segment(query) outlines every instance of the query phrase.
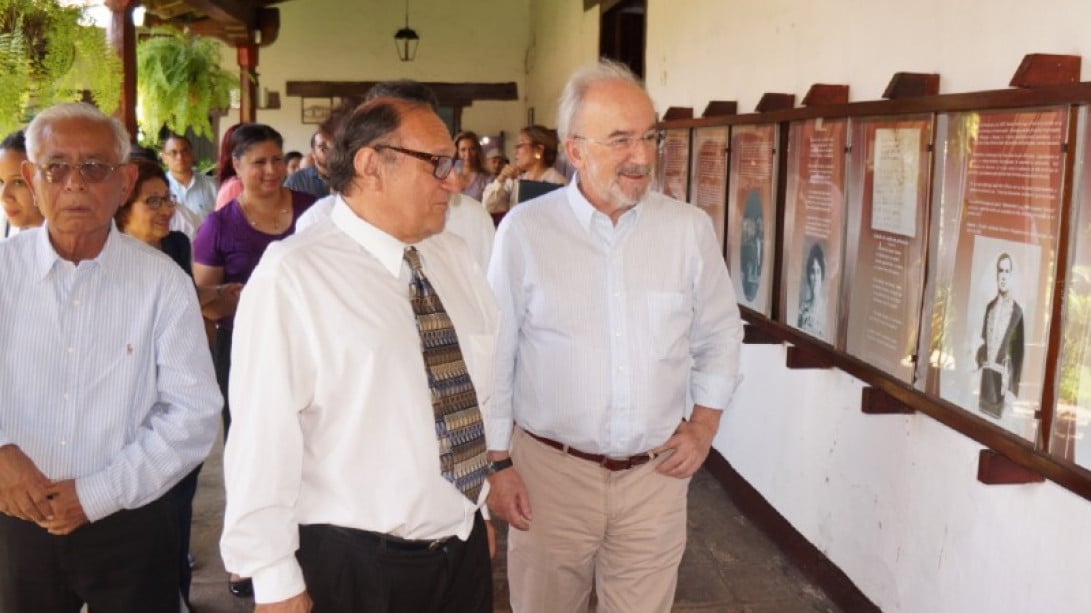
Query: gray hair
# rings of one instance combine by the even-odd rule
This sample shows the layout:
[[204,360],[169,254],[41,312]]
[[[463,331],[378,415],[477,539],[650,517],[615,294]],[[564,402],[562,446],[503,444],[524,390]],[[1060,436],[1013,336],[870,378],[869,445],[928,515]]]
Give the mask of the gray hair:
[[118,162],[125,162],[128,158],[131,148],[129,134],[123,125],[115,118],[109,117],[97,108],[89,104],[81,102],[59,104],[48,108],[37,114],[26,129],[27,158],[32,162],[37,162],[41,150],[42,140],[47,127],[55,122],[69,120],[85,120],[110,126],[114,138],[114,145]]
[[574,135],[574,126],[575,120],[589,88],[598,82],[618,80],[628,82],[643,90],[643,85],[630,69],[623,64],[603,58],[596,63],[587,65],[576,71],[569,79],[564,88],[559,101],[557,117],[557,131],[562,142]]

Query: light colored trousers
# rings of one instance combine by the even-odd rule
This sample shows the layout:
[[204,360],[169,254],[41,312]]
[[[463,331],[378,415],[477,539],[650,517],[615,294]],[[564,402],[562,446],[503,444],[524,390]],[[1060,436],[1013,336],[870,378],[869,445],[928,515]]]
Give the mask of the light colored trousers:
[[515,465],[527,488],[532,512],[531,529],[525,532],[510,528],[508,534],[508,575],[512,609],[516,613],[574,613],[587,611],[593,579],[600,613],[658,613],[670,611],[674,599],[678,568],[685,548],[688,481],[658,474],[656,468],[665,456],[629,470],[612,472],[587,460],[577,458],[537,441],[516,427],[511,452]]

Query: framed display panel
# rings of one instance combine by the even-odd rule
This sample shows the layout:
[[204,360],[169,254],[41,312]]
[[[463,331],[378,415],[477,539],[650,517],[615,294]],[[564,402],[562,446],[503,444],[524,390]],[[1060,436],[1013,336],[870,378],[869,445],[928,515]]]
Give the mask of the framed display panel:
[[817,339],[832,344],[838,344],[837,325],[839,311],[845,212],[844,184],[845,178],[845,150],[848,120],[844,118],[831,119],[815,118],[790,123],[789,131],[783,260],[784,271],[780,292],[785,323]]
[[683,201],[687,201],[689,188],[690,128],[670,128],[664,130],[664,139],[659,151],[658,169],[657,178],[660,191],[667,196]]
[[1070,230],[1069,265],[1062,317],[1063,333],[1060,347],[1053,429],[1049,448],[1052,454],[1086,468],[1091,468],[1091,363],[1091,165],[1091,124],[1088,117],[1089,107],[1085,105],[1079,111],[1079,134],[1075,165],[1073,199],[1074,218]]
[[726,195],[727,183],[727,162],[729,127],[724,126],[694,128],[692,133],[693,145],[693,161],[690,165],[690,202],[708,213],[712,221],[722,252],[725,244]]
[[994,111],[946,113],[938,116],[936,174],[931,225],[930,266],[920,354],[918,386],[1029,441],[1036,441],[1046,364],[1061,217],[1069,116],[1069,106]]
[[846,181],[847,217],[841,328],[845,330],[845,351],[908,383],[912,382],[915,372],[926,247],[933,115],[852,119],[850,125],[850,151]]
[[730,148],[728,178],[727,227],[727,241],[725,253],[739,303],[767,317],[771,316],[775,239],[776,235],[777,125],[771,123],[758,125],[735,125],[730,128]]

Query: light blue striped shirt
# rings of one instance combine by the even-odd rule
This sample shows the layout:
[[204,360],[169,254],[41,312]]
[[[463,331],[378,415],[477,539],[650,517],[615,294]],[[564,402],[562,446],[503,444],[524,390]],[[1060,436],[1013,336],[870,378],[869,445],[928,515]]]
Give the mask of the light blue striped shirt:
[[4,355],[0,373],[0,445],[16,444],[50,480],[75,479],[77,495],[88,519],[95,521],[122,509],[138,508],[160,497],[207,456],[216,435],[222,401],[217,388],[193,284],[183,271],[164,254],[113,229],[98,257],[75,264],[61,258],[53,248],[45,228],[26,231],[0,244],[0,278],[5,282],[0,298],[0,344]]

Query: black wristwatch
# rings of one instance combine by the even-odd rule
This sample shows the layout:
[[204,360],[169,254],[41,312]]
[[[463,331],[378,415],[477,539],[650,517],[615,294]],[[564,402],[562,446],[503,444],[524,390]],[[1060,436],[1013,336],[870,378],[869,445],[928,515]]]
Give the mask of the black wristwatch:
[[513,467],[513,462],[510,457],[505,459],[493,462],[489,462],[486,466],[486,475],[492,475],[501,471]]

